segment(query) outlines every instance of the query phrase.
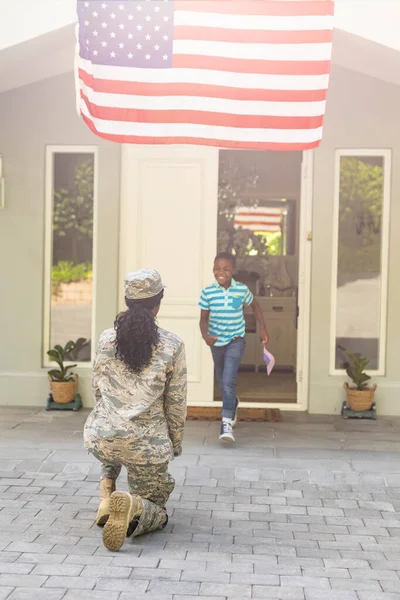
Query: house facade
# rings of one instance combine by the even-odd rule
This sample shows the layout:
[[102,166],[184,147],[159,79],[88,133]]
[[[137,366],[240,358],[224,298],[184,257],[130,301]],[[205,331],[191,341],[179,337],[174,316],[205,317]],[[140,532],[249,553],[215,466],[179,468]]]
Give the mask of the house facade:
[[[0,222],[1,328],[3,343],[0,350],[0,405],[43,405],[47,401],[47,351],[53,344],[83,337],[91,341],[77,358],[81,392],[86,406],[93,405],[90,389],[91,362],[99,332],[112,325],[117,312],[123,308],[122,278],[127,271],[147,266],[159,269],[168,287],[159,323],[183,337],[188,353],[189,403],[194,406],[215,406],[212,360],[199,335],[197,302],[201,289],[212,280],[212,262],[218,247],[221,173],[224,158],[256,169],[258,185],[243,192],[243,203],[269,207],[270,203],[293,202],[292,251],[279,250],[270,259],[265,280],[271,292],[256,290],[270,318],[274,349],[293,370],[297,393],[289,403],[278,394],[249,400],[247,405],[330,414],[339,413],[344,399],[341,346],[369,358],[370,374],[377,386],[376,399],[379,414],[400,415],[397,344],[400,334],[400,287],[397,263],[400,256],[400,200],[400,122],[397,115],[400,104],[400,53],[336,30],[323,142],[317,150],[298,153],[225,154],[214,148],[176,146],[126,146],[108,142],[92,134],[76,113],[73,65],[74,26],[48,22],[48,30],[35,31],[29,39],[11,40],[0,51],[0,151],[4,188]],[[81,198],[90,203],[85,218],[76,216]],[[30,69],[20,58],[29,54],[35,67]],[[286,287],[275,282],[288,280]]]

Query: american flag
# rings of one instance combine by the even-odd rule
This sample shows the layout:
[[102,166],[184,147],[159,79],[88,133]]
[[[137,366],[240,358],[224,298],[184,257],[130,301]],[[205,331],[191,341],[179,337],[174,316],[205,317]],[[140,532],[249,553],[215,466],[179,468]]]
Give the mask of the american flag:
[[121,143],[146,144],[191,144],[229,148],[268,150],[303,150],[317,147],[321,141],[331,56],[334,0],[78,0],[78,45],[76,62],[78,105],[84,121],[98,136]]
[[282,208],[264,207],[240,207],[236,209],[234,220],[234,227],[237,229],[241,228],[256,232],[276,232],[281,231],[282,217]]

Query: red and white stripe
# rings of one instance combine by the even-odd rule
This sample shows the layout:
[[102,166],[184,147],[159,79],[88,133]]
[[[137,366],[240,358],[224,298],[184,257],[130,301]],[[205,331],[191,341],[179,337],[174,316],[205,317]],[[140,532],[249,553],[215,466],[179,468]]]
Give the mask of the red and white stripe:
[[317,147],[321,140],[330,65],[334,0],[175,0],[173,69],[148,69],[95,65],[77,56],[77,72],[79,107],[84,120],[97,135],[117,142],[141,144],[193,144],[231,148],[270,150],[303,150]]
[[241,228],[256,232],[274,232],[281,231],[282,213],[280,208],[252,207],[241,207],[236,210],[234,221],[234,227],[237,229]]

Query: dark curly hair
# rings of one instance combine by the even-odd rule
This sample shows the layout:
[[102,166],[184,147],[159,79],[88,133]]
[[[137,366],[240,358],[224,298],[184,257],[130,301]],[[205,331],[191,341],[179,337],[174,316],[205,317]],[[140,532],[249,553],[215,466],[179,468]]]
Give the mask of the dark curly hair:
[[128,310],[122,312],[116,317],[114,325],[116,336],[115,344],[116,352],[115,356],[124,362],[127,367],[134,373],[138,374],[150,364],[154,348],[159,344],[159,332],[152,309],[159,306],[164,294],[163,289],[158,295],[144,300],[137,300],[125,299]]
[[218,260],[222,259],[231,262],[232,267],[235,268],[236,266],[236,257],[232,254],[228,252],[220,252],[215,258],[214,263]]

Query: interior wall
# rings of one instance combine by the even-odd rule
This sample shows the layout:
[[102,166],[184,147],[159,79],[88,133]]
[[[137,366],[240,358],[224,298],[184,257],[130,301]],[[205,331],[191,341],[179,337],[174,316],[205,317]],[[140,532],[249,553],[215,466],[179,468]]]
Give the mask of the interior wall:
[[[45,145],[93,145],[99,148],[99,186],[97,236],[97,278],[94,292],[97,297],[95,338],[103,328],[112,325],[117,309],[117,289],[118,267],[120,146],[103,140],[92,134],[77,115],[75,105],[74,76],[70,73],[8,92],[0,95],[0,152],[3,156],[3,166],[5,181],[5,209],[0,212],[0,254],[1,292],[0,329],[3,342],[0,346],[0,404],[44,405],[47,399],[48,385],[46,370],[42,368],[42,352],[44,264],[45,156]],[[85,404],[91,405],[90,379],[91,371],[89,366],[78,371],[81,379],[80,386]]]
[[241,150],[229,151],[234,153],[235,158],[235,162],[245,165],[248,170],[254,167],[259,179],[256,191],[269,196],[284,197],[292,199],[297,199],[300,191],[299,182],[299,174],[301,166],[301,152],[284,152]]
[[[253,167],[259,178],[256,189],[249,190],[249,195],[256,197],[263,196],[273,199],[285,198],[296,201],[296,254],[283,257],[270,257],[273,261],[283,260],[295,287],[298,283],[298,239],[300,208],[301,182],[301,172],[302,152],[285,152],[236,150],[234,151],[222,151],[234,155],[236,164],[242,165],[245,171],[250,172]],[[253,263],[257,263],[256,257]]]
[[341,376],[329,376],[331,306],[334,176],[335,150],[340,148],[369,149],[392,149],[392,164],[389,269],[386,376],[372,378],[378,386],[376,394],[378,414],[400,415],[400,379],[398,373],[398,340],[400,336],[400,281],[398,275],[398,262],[400,255],[400,237],[397,232],[400,224],[400,204],[398,200],[400,191],[400,122],[398,118],[398,108],[400,104],[400,87],[371,78],[333,65],[322,144],[314,153],[314,190],[311,324],[310,353],[310,413],[339,413],[344,396],[343,383],[346,378]]

